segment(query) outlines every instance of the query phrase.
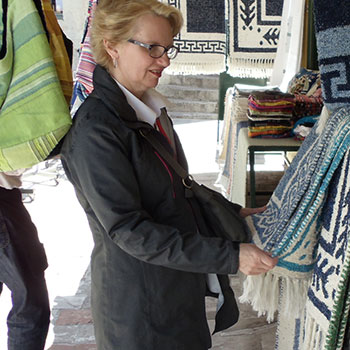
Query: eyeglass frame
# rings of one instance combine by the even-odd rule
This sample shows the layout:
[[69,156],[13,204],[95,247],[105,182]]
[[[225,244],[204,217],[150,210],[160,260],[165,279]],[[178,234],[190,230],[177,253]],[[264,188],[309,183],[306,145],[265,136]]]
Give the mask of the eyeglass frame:
[[[175,56],[173,57],[166,56],[170,59],[174,59],[177,55],[179,52],[179,50],[177,46],[171,45],[170,47],[166,47],[162,45],[156,44],[149,44],[143,43],[137,40],[131,39],[126,40],[131,43],[139,46],[148,49],[150,57],[155,58],[155,59],[160,58],[171,49],[175,49]],[[156,57],[151,56],[150,52],[153,47],[161,47],[165,50],[164,51],[160,56]]]

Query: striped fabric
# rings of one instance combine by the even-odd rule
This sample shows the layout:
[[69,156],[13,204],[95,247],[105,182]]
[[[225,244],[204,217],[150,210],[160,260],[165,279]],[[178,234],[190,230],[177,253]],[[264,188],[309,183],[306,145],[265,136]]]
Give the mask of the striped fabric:
[[94,11],[97,5],[98,1],[96,0],[90,0],[89,3],[88,16],[86,26],[86,34],[83,40],[80,56],[77,69],[75,76],[77,81],[80,85],[83,94],[87,95],[91,93],[93,89],[93,82],[92,78],[94,69],[96,64],[92,52],[90,42],[91,21],[92,21]]
[[69,129],[71,122],[68,106],[63,95],[57,76],[50,49],[40,18],[33,2],[26,0],[9,0],[0,2],[1,6],[0,35],[0,161],[0,171],[6,171],[29,167],[45,159]]

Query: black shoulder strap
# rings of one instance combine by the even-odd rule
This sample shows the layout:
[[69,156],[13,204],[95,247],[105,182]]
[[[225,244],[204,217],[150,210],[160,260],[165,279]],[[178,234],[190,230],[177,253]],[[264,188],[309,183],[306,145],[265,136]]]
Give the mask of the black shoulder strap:
[[140,133],[152,146],[168,163],[179,176],[184,180],[191,179],[191,177],[188,173],[174,158],[164,147],[149,131],[144,129],[140,129],[139,131]]

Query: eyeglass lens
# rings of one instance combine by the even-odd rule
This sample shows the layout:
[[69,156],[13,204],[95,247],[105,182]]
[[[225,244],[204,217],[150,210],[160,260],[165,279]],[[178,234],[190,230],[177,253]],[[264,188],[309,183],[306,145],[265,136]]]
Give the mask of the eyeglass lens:
[[152,48],[150,50],[150,56],[154,58],[158,58],[161,57],[166,51],[167,56],[171,59],[176,57],[177,53],[177,49],[174,47],[172,47],[167,50],[161,46],[152,46]]

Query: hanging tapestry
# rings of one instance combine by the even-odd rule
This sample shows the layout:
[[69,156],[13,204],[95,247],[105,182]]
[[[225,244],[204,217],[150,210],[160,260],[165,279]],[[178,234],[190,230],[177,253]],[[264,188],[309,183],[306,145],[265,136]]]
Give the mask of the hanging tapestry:
[[25,0],[11,0],[0,2],[0,109],[0,172],[14,170],[31,166],[44,160],[50,153],[69,129],[71,122],[68,105],[65,99],[60,85],[47,38],[40,18],[33,2]]
[[179,9],[184,17],[184,24],[179,34],[174,38],[174,45],[178,47],[180,51],[176,58],[167,69],[167,73],[178,74],[216,74],[225,71],[226,49],[225,9],[225,0],[204,0],[200,1],[196,0],[162,0],[165,2]]
[[[275,190],[264,213],[254,215],[247,220],[251,229],[255,232],[254,241],[257,245],[279,257],[278,266],[266,274],[258,276],[249,276],[244,283],[244,293],[240,301],[249,301],[260,314],[266,314],[269,320],[273,319],[275,311],[279,311],[282,316],[295,322],[295,328],[290,327],[279,320],[279,331],[283,334],[289,334],[289,342],[283,342],[283,338],[279,332],[277,349],[305,349],[296,346],[294,342],[308,342],[313,344],[315,332],[309,337],[304,334],[299,322],[304,320],[304,312],[307,299],[314,283],[318,297],[324,291],[323,283],[330,279],[330,275],[340,279],[347,267],[347,262],[334,269],[330,269],[333,265],[325,264],[328,258],[325,254],[321,260],[318,250],[319,236],[323,234],[322,224],[326,229],[331,222],[330,218],[335,218],[338,211],[331,211],[325,220],[324,215],[325,203],[329,203],[328,190],[334,174],[341,165],[344,156],[350,147],[350,111],[347,107],[328,117],[323,114],[319,123],[311,132],[302,144],[301,148]],[[338,230],[336,248],[337,252],[332,261],[341,261],[343,238]],[[325,310],[323,304],[315,302],[320,313]],[[310,329],[317,330],[321,327],[317,323],[314,328],[308,325]],[[340,214],[345,216],[347,207],[343,207]],[[322,236],[327,243],[331,234]]]
[[[323,208],[323,223],[316,255],[316,262],[306,304],[306,318],[305,325],[307,334],[313,334],[306,345],[318,344],[317,349],[325,350],[342,349],[349,313],[350,302],[349,297],[350,250],[349,241],[350,226],[349,215],[350,211],[349,204],[350,192],[349,169],[349,160],[345,157],[341,170],[336,175],[329,189],[328,199]],[[341,107],[350,110],[350,34],[350,3],[346,1],[337,1],[315,0],[314,4],[317,47],[322,86],[322,90],[325,106],[336,113]]]
[[321,76],[323,96],[327,108],[334,110],[345,105],[350,105],[350,16],[350,5],[349,1],[338,1],[314,0],[315,23],[317,46],[319,65]]
[[306,307],[306,332],[305,349],[312,348],[311,344],[320,344],[313,349],[342,349],[342,345],[348,320],[350,302],[349,297],[350,257],[349,235],[350,231],[350,222],[349,218],[350,208],[349,198],[350,194],[350,182],[349,175],[350,167],[349,150],[341,168],[336,172],[329,189],[328,199],[323,208],[323,221],[316,258],[316,265],[314,269],[311,286],[308,291],[308,297]]
[[228,12],[229,20],[229,25],[228,72],[233,76],[263,78],[270,77],[272,73],[273,64],[276,53],[282,17],[283,4],[283,0],[228,0],[229,6]]

